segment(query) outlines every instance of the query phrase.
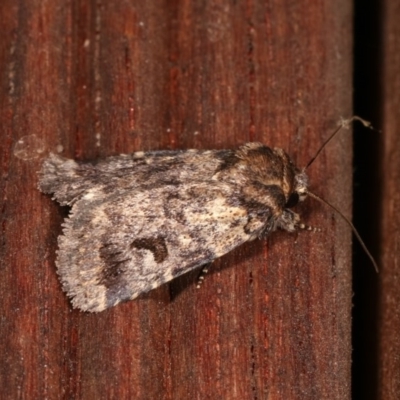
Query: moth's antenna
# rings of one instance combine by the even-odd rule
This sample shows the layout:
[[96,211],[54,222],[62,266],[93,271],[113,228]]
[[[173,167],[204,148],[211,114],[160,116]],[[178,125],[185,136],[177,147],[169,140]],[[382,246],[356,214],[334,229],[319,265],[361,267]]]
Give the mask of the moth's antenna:
[[341,122],[339,126],[331,135],[322,145],[318,150],[316,154],[311,159],[308,163],[303,170],[304,171],[312,164],[322,151],[327,145],[336,135],[337,133],[341,131],[342,128],[348,128],[353,121],[358,121],[362,123],[365,127],[372,129],[374,129],[369,121],[367,121],[357,116],[354,116],[346,120],[341,120]]
[[308,191],[308,195],[311,197],[328,206],[332,209],[339,215],[343,218],[343,219],[351,228],[355,236],[359,242],[365,252],[370,259],[377,273],[379,272],[379,269],[377,264],[374,258],[368,249],[352,222],[342,213],[334,206],[322,198],[317,195],[313,193]]

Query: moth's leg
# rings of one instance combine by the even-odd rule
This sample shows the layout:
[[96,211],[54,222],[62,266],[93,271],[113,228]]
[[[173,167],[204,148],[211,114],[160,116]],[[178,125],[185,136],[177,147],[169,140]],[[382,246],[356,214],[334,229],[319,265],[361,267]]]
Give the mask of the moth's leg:
[[288,209],[284,209],[277,222],[277,226],[281,229],[291,232],[296,231],[298,228],[299,223],[300,225],[300,216],[296,213]]
[[278,224],[279,228],[283,229],[287,231],[292,232],[298,230],[304,230],[316,232],[321,230],[320,229],[305,224],[300,221],[300,216],[296,213],[288,209],[285,209],[279,219]]
[[202,267],[198,277],[197,280],[196,288],[199,289],[204,281],[205,277],[206,273],[207,274],[212,263],[212,262],[206,264]]
[[321,232],[321,229],[319,228],[308,225],[302,223],[298,223],[296,226],[297,229],[302,230],[310,231],[315,232]]

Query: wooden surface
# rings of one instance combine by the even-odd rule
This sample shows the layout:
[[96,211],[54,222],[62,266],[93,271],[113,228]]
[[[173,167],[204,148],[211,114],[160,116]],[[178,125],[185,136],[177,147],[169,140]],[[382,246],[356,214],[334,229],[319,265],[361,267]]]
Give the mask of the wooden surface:
[[394,400],[400,398],[400,256],[400,114],[400,81],[399,77],[400,63],[398,55],[400,51],[400,0],[385,0],[383,12],[382,71],[383,80],[382,97],[382,127],[383,131],[382,140],[382,175],[386,178],[382,180],[381,229],[382,234],[380,244],[381,248],[382,272],[380,276],[380,295],[379,308],[380,316],[378,333],[379,337],[378,356],[379,379],[378,386],[378,398],[382,400]]
[[[35,188],[42,157],[50,151],[83,160],[138,150],[186,148],[231,148],[250,140],[285,149],[300,168],[305,165],[341,118],[351,115],[352,74],[351,55],[352,14],[350,2],[280,0],[224,2],[212,1],[90,1],[64,2],[3,0],[0,6],[1,30],[0,53],[1,91],[0,95],[1,247],[0,385],[4,398],[127,399],[344,399],[350,398],[350,312],[351,308],[350,231],[332,211],[310,199],[298,208],[307,223],[323,228],[321,234],[278,232],[265,241],[246,244],[215,263],[200,292],[195,289],[196,273],[191,273],[136,300],[95,315],[73,311],[59,285],[54,262],[61,222],[68,213]],[[309,171],[311,189],[350,215],[351,194],[351,135],[344,132],[325,150]]]

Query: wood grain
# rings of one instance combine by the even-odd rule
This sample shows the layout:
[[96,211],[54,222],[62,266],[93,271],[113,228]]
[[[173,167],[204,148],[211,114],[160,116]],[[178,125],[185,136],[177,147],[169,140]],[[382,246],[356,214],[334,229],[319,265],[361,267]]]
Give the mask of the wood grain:
[[[34,135],[45,143],[46,151],[62,151],[63,155],[83,160],[138,150],[186,148],[229,148],[250,140],[285,149],[302,168],[341,119],[351,115],[352,69],[351,58],[352,12],[349,1],[220,1],[96,1],[56,2],[3,0],[0,10],[2,37],[0,42],[1,194],[1,271],[0,290],[3,310],[0,322],[0,385],[5,398],[126,399],[344,399],[350,398],[350,311],[351,307],[350,230],[337,215],[309,198],[299,209],[305,222],[322,228],[322,233],[275,234],[264,242],[256,241],[240,248],[215,263],[200,291],[195,290],[196,273],[184,276],[138,299],[97,315],[72,311],[57,279],[54,262],[61,222],[68,213],[36,190],[36,172],[45,153],[39,157],[29,148],[23,158],[14,149],[21,136]],[[351,135],[344,133],[329,146],[309,170],[311,189],[349,214],[351,199]]]
[[384,2],[382,21],[383,21],[382,62],[382,133],[381,138],[382,156],[381,171],[383,179],[381,181],[382,197],[381,210],[381,232],[380,243],[382,270],[380,275],[379,290],[380,297],[378,305],[379,314],[378,337],[378,391],[378,398],[382,400],[392,400],[400,397],[400,327],[400,294],[399,287],[400,265],[400,144],[399,138],[400,120],[399,112],[400,106],[400,84],[399,75],[400,61],[398,57],[400,49],[400,2],[396,0],[389,0]]

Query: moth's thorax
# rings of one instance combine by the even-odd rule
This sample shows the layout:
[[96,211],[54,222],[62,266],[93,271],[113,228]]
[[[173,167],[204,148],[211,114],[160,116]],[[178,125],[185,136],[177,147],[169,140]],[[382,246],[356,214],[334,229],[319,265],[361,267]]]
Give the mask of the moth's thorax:
[[247,143],[235,151],[229,158],[229,162],[224,164],[224,168],[221,168],[221,172],[226,174],[227,179],[232,180],[243,187],[250,184],[257,184],[265,186],[275,186],[281,188],[287,204],[293,194],[297,195],[300,201],[306,197],[307,192],[308,180],[306,174],[295,166],[286,152],[279,148],[272,149],[260,143]]
[[281,187],[284,193],[286,200],[288,201],[293,193],[297,193],[304,189],[302,185],[306,182],[302,178],[302,174],[292,161],[285,151],[279,148],[274,148],[273,150],[275,161],[274,159],[274,163],[278,166],[279,173],[281,177]]

